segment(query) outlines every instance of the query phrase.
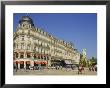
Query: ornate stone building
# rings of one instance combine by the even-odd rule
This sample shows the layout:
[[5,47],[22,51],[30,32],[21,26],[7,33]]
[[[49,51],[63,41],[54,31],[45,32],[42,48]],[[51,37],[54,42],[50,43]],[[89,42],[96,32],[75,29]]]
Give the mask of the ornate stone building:
[[63,40],[55,38],[55,37],[50,34],[46,32],[42,29],[35,27],[32,19],[28,16],[23,16],[20,20],[16,29],[16,32],[14,32],[13,39],[14,39],[13,43],[14,50],[13,48],[14,56],[14,63],[17,63],[18,65],[18,67],[22,68],[29,65],[33,66],[37,64],[44,64],[46,66],[51,66],[52,64],[53,63],[57,61],[66,60],[70,61],[72,63],[79,63],[80,56],[79,52],[75,50],[73,44],[71,42],[67,42]]

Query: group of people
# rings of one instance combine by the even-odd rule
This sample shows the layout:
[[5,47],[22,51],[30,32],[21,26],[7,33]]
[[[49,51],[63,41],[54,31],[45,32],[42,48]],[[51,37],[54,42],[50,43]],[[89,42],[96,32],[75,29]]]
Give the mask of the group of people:
[[83,65],[79,65],[78,68],[78,74],[83,74],[84,73],[85,75],[85,69]]
[[90,66],[89,69],[89,71],[97,71],[97,66],[93,65],[95,66]]
[[[78,74],[85,74],[85,67],[83,65],[79,65],[78,68]],[[93,66],[88,67],[89,71],[97,71],[97,66],[95,65]]]

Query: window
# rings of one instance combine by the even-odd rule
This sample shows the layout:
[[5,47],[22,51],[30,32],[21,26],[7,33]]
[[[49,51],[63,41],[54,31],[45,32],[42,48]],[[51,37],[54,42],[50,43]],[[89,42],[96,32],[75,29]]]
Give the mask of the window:
[[38,56],[38,59],[40,59],[40,56]]
[[44,56],[44,60],[46,60],[46,56]]
[[30,58],[32,56],[29,54],[27,54],[27,58]]
[[24,43],[21,43],[21,49],[24,49]]
[[22,41],[24,41],[24,36],[22,36]]
[[25,56],[22,54],[20,54],[20,58],[23,58]]
[[41,59],[43,59],[43,56],[41,54]]
[[18,58],[18,53],[16,53],[16,58]]
[[34,55],[34,59],[37,59],[36,56],[37,55]]

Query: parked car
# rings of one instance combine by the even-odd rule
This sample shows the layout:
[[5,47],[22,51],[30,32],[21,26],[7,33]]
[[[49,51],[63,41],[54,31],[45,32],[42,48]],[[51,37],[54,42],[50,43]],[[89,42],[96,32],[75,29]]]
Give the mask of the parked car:
[[74,70],[78,67],[77,66],[73,64],[71,67],[73,71]]

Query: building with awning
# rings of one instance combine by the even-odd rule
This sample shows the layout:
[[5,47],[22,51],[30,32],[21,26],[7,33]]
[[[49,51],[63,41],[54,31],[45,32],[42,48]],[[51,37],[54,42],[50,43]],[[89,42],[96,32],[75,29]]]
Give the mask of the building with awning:
[[[17,64],[24,64],[24,66],[28,64],[32,65],[32,67],[35,61],[35,63],[46,64],[46,66],[51,66],[51,62],[54,61],[58,61],[59,59],[59,61],[63,60],[68,59],[76,61],[76,63],[78,63],[80,58],[79,54],[76,53],[78,52],[75,52],[73,43],[65,41],[61,39],[59,39],[49,33],[45,32],[44,29],[43,29],[36,27],[35,26],[32,19],[28,16],[24,16],[19,20],[18,25],[16,28],[16,32],[14,32],[13,39],[14,40],[13,43],[13,54],[14,64],[16,60],[17,61],[20,62]],[[76,54],[78,58],[76,60]],[[67,61],[66,63],[71,63]]]

